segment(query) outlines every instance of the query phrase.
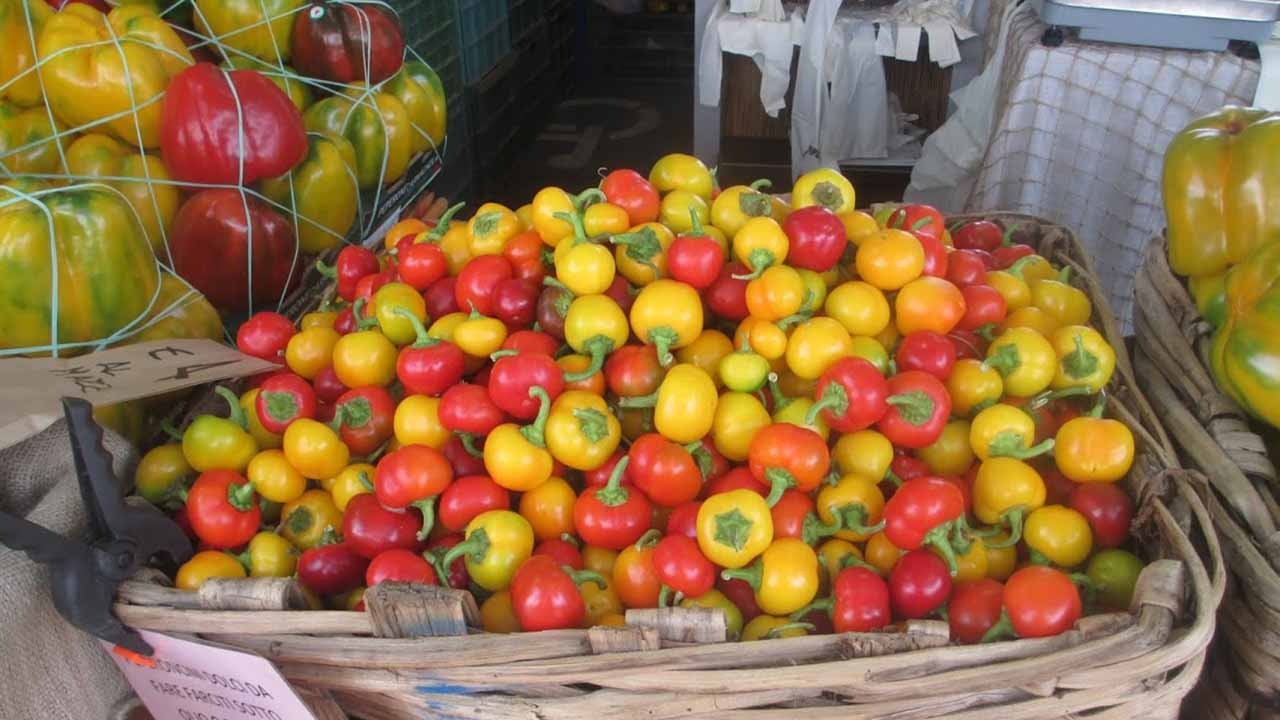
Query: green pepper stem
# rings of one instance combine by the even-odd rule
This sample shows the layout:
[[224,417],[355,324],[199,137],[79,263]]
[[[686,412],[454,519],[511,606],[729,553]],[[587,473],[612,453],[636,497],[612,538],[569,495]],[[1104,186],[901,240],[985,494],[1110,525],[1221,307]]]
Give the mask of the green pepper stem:
[[878,524],[869,526],[865,524],[868,518],[868,510],[860,503],[850,503],[841,507],[836,515],[844,529],[861,536],[870,536],[885,529],[885,522],[882,518]]
[[437,496],[427,498],[416,501],[410,504],[410,507],[418,508],[421,512],[423,517],[423,522],[422,527],[417,536],[418,541],[425,541],[429,536],[434,526],[435,518],[435,507]]
[[473,457],[482,458],[483,454],[482,450],[476,447],[474,434],[460,431],[457,435],[461,444],[466,452]]
[[1036,445],[1028,447],[1024,446],[1025,438],[1020,434],[1006,430],[998,434],[988,447],[988,457],[1006,457],[1024,460],[1040,456],[1052,450],[1055,444],[1054,438],[1049,438]]
[[594,583],[598,588],[603,589],[607,587],[607,581],[602,575],[594,571],[588,570],[576,570],[568,565],[561,567],[575,584],[575,585],[580,586],[587,582]]
[[233,556],[241,565],[247,573],[252,574],[251,554],[247,549],[243,552]]
[[607,199],[604,193],[596,188],[588,188],[577,195],[571,197],[574,205],[579,211],[584,210],[592,204],[596,203],[605,202]]
[[435,243],[439,241],[449,229],[453,217],[466,205],[463,201],[448,208],[435,223],[434,227],[425,235],[425,242],[431,243]]
[[737,579],[743,580],[754,590],[759,590],[761,584],[763,571],[763,560],[758,558],[752,563],[745,567],[734,569],[726,569],[722,571],[721,578],[726,581]]
[[765,479],[771,486],[770,492],[766,499],[766,504],[771,508],[779,501],[785,491],[797,485],[794,475],[789,471],[783,468],[770,467],[765,470]]
[[[933,223],[933,217],[929,215],[925,215],[919,219],[908,228],[911,232],[917,231]],[[904,217],[904,223],[905,221],[905,215]]]
[[1033,254],[1024,256],[1018,259],[1007,268],[1006,272],[1020,279],[1023,279],[1023,269],[1032,263],[1036,261],[1037,256]]
[[958,564],[955,551],[950,541],[950,535],[954,521],[949,521],[931,529],[924,537],[922,545],[928,545],[937,549],[941,554],[948,567],[950,575],[954,577],[958,571]]
[[341,538],[337,530],[330,525],[322,531],[320,539],[317,543],[317,547],[331,545],[341,542]]
[[877,568],[856,555],[851,553],[842,557],[839,564],[841,570],[852,568],[854,567],[866,569],[878,575],[882,574]]
[[1004,540],[986,544],[989,549],[1000,549],[1014,546],[1021,539],[1024,519],[1027,509],[1024,505],[1018,505],[1008,509],[1001,514],[999,521],[1001,525],[1007,525],[1009,532],[1009,537]]
[[805,424],[812,427],[817,420],[822,410],[829,410],[833,418],[838,419],[847,412],[849,404],[847,391],[840,382],[833,381],[827,384],[817,402],[813,403],[805,416]]
[[1085,348],[1082,333],[1076,333],[1073,338],[1074,347],[1073,351],[1063,356],[1060,362],[1064,372],[1069,378],[1077,379],[1086,378],[1098,371],[1099,357]]
[[1006,611],[1002,607],[1000,616],[997,622],[993,624],[983,636],[980,641],[982,644],[1008,639],[1013,639],[1017,637],[1010,619]]
[[1059,272],[1056,279],[1063,284],[1069,284],[1072,273],[1072,269],[1070,265],[1064,265]]
[[572,291],[569,288],[556,278],[550,275],[548,275],[543,278],[543,285],[549,287],[553,287],[569,293],[572,295]]
[[1045,391],[1032,397],[1023,405],[1023,409],[1028,412],[1032,412],[1045,406],[1054,400],[1068,397],[1081,396],[1092,394],[1092,391],[1087,386],[1077,385],[1057,390]]
[[620,397],[617,403],[620,408],[646,408],[655,407],[657,402],[658,391],[646,395],[626,397]]
[[672,327],[663,325],[653,328],[649,331],[647,339],[654,345],[660,365],[665,368],[670,366],[675,359],[670,350],[679,340],[679,335]]
[[1030,547],[1028,555],[1028,561],[1030,564],[1048,567],[1052,566],[1052,562],[1048,557],[1038,550]]
[[247,483],[232,483],[227,486],[227,495],[228,503],[235,509],[240,512],[248,512],[253,506],[253,500],[254,492],[252,484]]
[[539,399],[539,410],[533,422],[521,428],[520,433],[529,443],[539,448],[545,448],[545,426],[549,417],[551,406],[551,400],[546,390],[540,386],[532,386],[528,391],[528,395]]
[[573,229],[573,237],[572,244],[576,245],[588,242],[588,239],[580,212],[571,213],[563,212],[555,212],[552,216],[571,225]]
[[657,601],[657,607],[662,608],[669,607],[668,602],[670,598],[671,588],[663,582],[660,587],[660,592]]
[[361,470],[357,474],[357,478],[363,488],[370,492],[374,492],[375,487],[373,483],[370,479],[367,471]]
[[217,386],[214,390],[216,394],[227,402],[229,409],[229,414],[228,419],[239,426],[243,430],[247,431],[249,427],[247,415],[244,410],[240,405],[238,396],[232,391],[224,386]]
[[1107,400],[1107,393],[1101,390],[1098,394],[1098,398],[1092,408],[1088,411],[1087,416],[1094,418],[1102,418]]
[[581,542],[571,533],[566,532],[560,534],[559,539],[571,545],[576,548],[581,548]]
[[747,261],[747,265],[751,272],[744,275],[732,275],[732,279],[745,280],[752,280],[758,277],[769,267],[775,263],[776,257],[774,253],[763,248],[755,248],[748,253]]
[[183,438],[183,433],[176,428],[168,418],[161,420],[160,426],[161,430],[172,440],[179,442],[181,442]]
[[824,523],[814,512],[810,512],[805,515],[802,527],[802,540],[807,544],[812,546],[824,538],[834,535],[842,529],[842,518],[837,514],[830,523]]
[[519,351],[514,349],[501,349],[490,354],[491,361],[496,361],[504,357],[518,356]]
[[322,259],[317,259],[314,265],[315,269],[325,278],[331,280],[337,280],[337,275],[336,266],[326,265]]
[[771,371],[766,378],[768,386],[774,407],[773,409],[775,413],[784,408],[792,402],[792,399],[784,395],[778,383],[778,375]]
[[696,237],[700,237],[706,235],[696,211],[696,207],[691,206],[689,211],[691,222],[691,231],[689,236]]
[[588,352],[591,360],[590,364],[581,371],[563,374],[565,381],[571,383],[584,381],[602,370],[607,355],[613,351],[614,343],[612,339],[602,335],[597,335],[590,338],[583,343],[583,349]]
[[1008,247],[1012,245],[1012,238],[1013,236],[1021,226],[1020,224],[1011,224],[1006,228],[1002,234],[1001,242],[1001,246]]
[[903,485],[903,481],[892,469],[888,469],[885,474],[884,479],[892,483],[895,487],[899,488]]
[[652,527],[639,537],[633,545],[637,550],[649,548],[657,545],[662,537],[662,532]]
[[614,467],[605,486],[596,491],[595,495],[597,500],[607,507],[617,507],[627,502],[630,497],[629,491],[620,485],[629,462],[629,456],[624,455]]
[[997,328],[997,324],[993,322],[994,323],[987,323],[976,328],[973,332],[978,336],[989,343],[994,340],[994,333]]
[[755,192],[763,189],[768,189],[772,187],[772,183],[769,179],[761,178],[749,184],[748,187]]
[[803,607],[791,613],[787,618],[793,622],[798,622],[812,613],[816,611],[823,611],[830,614],[834,607],[834,597],[817,598]]
[[928,422],[932,417],[936,408],[935,402],[929,394],[920,390],[912,390],[907,392],[887,397],[885,403],[895,407],[903,420],[912,426],[921,426]]
[[1072,582],[1076,585],[1078,589],[1084,596],[1082,599],[1086,608],[1092,608],[1095,606],[1098,592],[1100,591],[1099,586],[1091,577],[1084,573],[1075,572],[1068,575]]
[[448,569],[457,558],[465,556],[473,562],[478,563],[482,562],[487,554],[490,544],[487,532],[483,526],[473,531],[462,541],[453,546],[437,560],[436,570],[441,582],[447,585],[449,575]]
[[789,630],[802,629],[812,633],[816,628],[812,623],[804,622],[791,622],[786,624],[775,627],[762,636],[762,639],[769,640],[780,638],[783,633]]
[[347,413],[345,405],[338,404],[334,409],[334,413],[333,417],[328,425],[335,433],[340,433],[342,427],[347,420]]

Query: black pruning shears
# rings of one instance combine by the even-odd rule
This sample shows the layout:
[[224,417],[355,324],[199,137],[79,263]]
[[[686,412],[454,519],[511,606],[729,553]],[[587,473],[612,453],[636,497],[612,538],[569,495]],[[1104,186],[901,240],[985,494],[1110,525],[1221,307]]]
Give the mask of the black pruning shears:
[[118,585],[156,557],[176,567],[193,556],[191,542],[177,525],[151,507],[126,504],[112,469],[112,458],[103,445],[103,431],[92,418],[93,406],[83,399],[63,398],[62,403],[75,462],[81,497],[88,516],[88,532],[85,541],[64,537],[28,520],[0,511],[0,544],[26,553],[32,560],[49,566],[52,598],[57,611],[71,624],[96,637],[142,655],[152,656],[152,648],[134,631],[123,625],[111,612]]

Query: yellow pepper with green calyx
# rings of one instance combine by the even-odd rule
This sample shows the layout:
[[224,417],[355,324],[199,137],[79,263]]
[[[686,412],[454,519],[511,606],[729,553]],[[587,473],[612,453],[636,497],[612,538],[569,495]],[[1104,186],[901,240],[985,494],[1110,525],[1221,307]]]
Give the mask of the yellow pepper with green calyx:
[[54,139],[55,134],[63,132],[64,128],[56,120],[51,123],[48,113],[44,107],[22,108],[7,102],[0,101],[0,166],[13,175],[32,174],[51,174],[59,171],[62,167],[59,145],[65,146],[65,138]]
[[1225,316],[1219,329],[1214,333],[1209,351],[1209,365],[1218,386],[1250,414],[1280,428],[1280,313],[1277,309],[1280,298],[1280,244],[1279,240],[1265,244],[1253,255],[1227,272],[1225,283]]
[[106,135],[94,133],[85,135],[75,140],[65,151],[70,174],[84,177],[103,178],[105,183],[120,191],[134,209],[157,256],[167,259],[165,241],[181,200],[177,185],[169,184],[170,174],[156,154],[146,155],[134,148]]
[[352,228],[357,215],[359,200],[356,176],[356,150],[345,137],[327,132],[308,132],[308,154],[289,174],[261,181],[261,190],[266,197],[296,212],[299,249],[306,253],[317,253],[338,246]]

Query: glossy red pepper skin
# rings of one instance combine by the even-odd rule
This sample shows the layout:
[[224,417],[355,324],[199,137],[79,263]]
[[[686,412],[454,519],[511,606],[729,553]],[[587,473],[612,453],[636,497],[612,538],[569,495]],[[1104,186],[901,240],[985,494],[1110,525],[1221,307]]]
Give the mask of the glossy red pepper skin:
[[442,492],[453,479],[452,467],[443,454],[433,448],[422,445],[406,445],[381,457],[376,467],[375,492],[379,502],[391,509],[401,509],[435,496]]
[[886,227],[901,229],[912,233],[918,237],[927,237],[940,241],[945,228],[945,222],[941,213],[931,206],[922,204],[910,204],[896,209],[891,213],[886,222]]
[[965,312],[957,325],[958,329],[975,331],[985,326],[995,326],[1003,322],[1007,313],[1007,301],[995,288],[985,284],[971,284],[960,288],[965,302]]
[[292,373],[280,373],[272,376],[264,381],[255,400],[255,413],[265,429],[276,434],[282,433],[291,422],[300,418],[313,418],[316,412],[317,400],[313,387],[306,380]]
[[632,306],[635,300],[636,294],[634,289],[621,274],[617,274],[610,286],[606,290],[604,294],[613,299],[624,313],[629,313]]
[[441,493],[437,511],[440,523],[450,532],[461,532],[474,517],[489,510],[510,509],[511,503],[510,491],[496,484],[488,475],[478,474],[459,477]]
[[453,469],[455,477],[461,477],[473,475],[485,475],[487,471],[484,466],[482,458],[470,454],[467,450],[460,437],[453,435],[445,443],[441,450]]
[[701,506],[701,501],[689,501],[673,508],[667,518],[665,535],[683,535],[696,540],[696,521],[697,513]]
[[386,550],[398,548],[416,551],[422,547],[418,538],[423,526],[423,516],[414,508],[402,511],[385,508],[378,501],[374,494],[362,493],[351,498],[343,515],[343,537],[345,546],[358,555],[370,560]]
[[396,276],[396,270],[390,266],[380,271],[363,277],[356,282],[356,300],[364,300],[364,312],[358,320],[369,316],[369,307],[375,292],[383,286],[393,281]]
[[849,567],[842,570],[836,577],[832,585],[833,606],[831,616],[834,632],[868,632],[881,629],[891,622],[891,598],[888,584],[876,573],[864,567]]
[[716,587],[743,613],[744,622],[749,621],[762,613],[756,600],[754,589],[744,580],[737,578],[726,580],[722,578],[717,581]]
[[574,526],[584,544],[615,550],[620,550],[635,542],[651,527],[653,516],[653,506],[645,495],[638,489],[621,483],[621,473],[625,474],[629,460],[623,459],[616,464],[608,485],[588,487],[582,491],[574,505]]
[[683,447],[656,433],[647,433],[633,441],[628,454],[630,460],[626,476],[655,504],[665,507],[673,507],[692,500],[698,496],[702,485],[702,476],[692,455]]
[[392,76],[401,67],[405,46],[399,21],[390,9],[373,4],[322,1],[309,4],[299,12],[293,24],[291,57],[294,68],[306,76],[346,84],[355,82],[378,83]]
[[1003,232],[999,225],[987,220],[976,220],[967,222],[954,231],[952,236],[954,245],[958,250],[980,250],[988,252],[993,251],[1001,245],[1003,240]]
[[895,359],[899,371],[915,370],[924,372],[944,381],[950,374],[956,360],[955,347],[947,337],[932,331],[924,330],[908,334],[901,341],[895,354]]
[[607,173],[599,186],[609,203],[620,207],[627,212],[631,228],[658,219],[660,211],[660,196],[655,187],[644,177],[634,170],[626,169],[620,169]]
[[446,257],[439,246],[429,242],[414,243],[410,237],[402,240],[397,252],[397,271],[401,282],[407,284],[420,292],[424,291],[434,283],[447,275],[448,268]]
[[760,481],[749,468],[740,466],[731,469],[720,477],[711,480],[705,484],[702,494],[703,498],[737,489],[745,489],[753,491],[762,496],[767,496],[770,491],[770,486]]
[[813,498],[808,494],[795,490],[787,490],[782,495],[778,502],[770,509],[774,531],[773,536],[775,540],[781,538],[795,538],[804,539],[805,520],[807,516],[815,511],[815,504]]
[[782,229],[789,239],[787,264],[821,273],[835,267],[849,244],[844,224],[835,214],[820,204],[793,210],[782,224]]
[[534,321],[537,301],[541,287],[528,280],[512,277],[502,281],[495,287],[492,297],[493,316],[503,322],[509,330],[529,326]]
[[356,553],[346,542],[334,544],[317,546],[304,551],[298,559],[297,574],[300,585],[319,595],[330,596],[348,592],[362,585],[370,560]]
[[423,292],[423,296],[427,313],[430,318],[439,318],[455,312],[459,312],[455,291],[456,287],[456,278],[452,276],[446,276],[433,283]]
[[382,582],[402,582],[429,585],[438,585],[438,578],[435,569],[419,553],[403,549],[390,549],[371,559],[365,573],[365,587],[372,587]]
[[539,399],[529,395],[532,387],[541,387],[553,403],[565,389],[564,372],[550,355],[534,352],[521,352],[516,355],[504,356],[495,361],[490,371],[487,384],[489,398],[501,410],[517,419],[526,421],[534,419],[538,412],[540,403]]
[[823,405],[822,416],[829,427],[840,432],[849,433],[868,428],[880,420],[888,408],[885,401],[889,393],[889,384],[880,372],[866,359],[855,357],[847,357],[839,360],[824,372],[815,386],[813,396],[815,403]]
[[[465,557],[458,557],[452,562],[447,570],[448,575],[447,586],[460,590],[467,590],[469,586],[469,574],[466,568]],[[427,548],[428,552],[441,556],[464,539],[464,535],[458,531],[440,537],[429,543]]]
[[948,268],[946,279],[962,289],[968,285],[986,284],[986,273],[990,270],[989,263],[995,262],[988,252],[971,249],[965,249],[952,251],[948,258]]
[[704,235],[681,235],[674,240],[667,251],[667,266],[669,275],[674,279],[687,284],[701,291],[709,287],[717,280],[724,265],[726,257],[725,249],[714,239]]
[[535,312],[537,323],[543,332],[548,334],[559,341],[564,341],[564,331],[565,317],[569,306],[573,299],[571,293],[564,289],[557,287],[551,286],[543,288],[538,300]]
[[500,255],[482,255],[473,258],[466,263],[458,274],[454,292],[457,307],[462,311],[467,312],[473,310],[487,316],[493,317],[493,295],[499,284],[513,276],[513,271],[510,261]]
[[947,338],[952,343],[957,359],[969,359],[984,360],[987,344],[979,335],[972,331],[957,328],[948,333]]
[[1134,511],[1132,501],[1124,490],[1115,484],[1105,483],[1084,483],[1075,487],[1069,498],[1069,506],[1086,516],[1092,532],[1094,547],[1101,549],[1120,547],[1127,541]]
[[559,566],[568,566],[576,570],[581,570],[584,566],[582,555],[578,548],[573,543],[561,538],[549,538],[542,541],[534,548],[532,555],[545,555],[554,559]]
[[948,606],[948,620],[953,640],[968,644],[978,643],[991,627],[999,620],[1002,608],[1003,585],[998,581],[988,578],[956,583],[952,591]]
[[298,331],[291,320],[278,313],[265,311],[255,313],[238,328],[236,338],[237,349],[248,355],[273,362],[282,362],[282,357],[289,340]]
[[750,442],[748,450],[748,463],[752,474],[759,482],[770,484],[770,494],[767,499],[775,504],[785,489],[794,488],[806,493],[814,490],[825,477],[830,468],[830,455],[825,441],[815,431],[788,423],[774,423],[759,430]]
[[555,338],[544,332],[529,330],[520,330],[509,334],[501,348],[505,350],[514,350],[521,353],[539,354],[554,358],[562,344]]
[[560,567],[552,557],[544,555],[531,557],[523,563],[512,578],[510,589],[512,606],[523,630],[527,632],[578,627],[584,621],[586,613],[585,605],[574,579]]
[[1078,590],[1068,575],[1051,567],[1032,565],[1016,570],[1006,582],[1002,596],[1006,613],[1016,635],[1022,638],[1047,637],[1061,634],[1072,627],[1082,614],[1082,604]]
[[920,242],[925,255],[925,261],[922,271],[923,275],[932,277],[945,278],[949,271],[949,254],[946,247],[942,243],[940,239],[917,233],[913,233]]
[[934,554],[925,550],[913,550],[903,555],[890,574],[888,581],[892,606],[895,617],[906,619],[918,619],[926,617],[945,603],[951,591],[952,581],[946,564]]
[[659,580],[673,590],[682,593],[687,597],[699,597],[714,588],[717,577],[716,566],[703,555],[696,541],[684,535],[666,535],[654,548],[653,565]]
[[625,457],[627,457],[627,453],[625,448],[619,448],[599,467],[593,470],[583,472],[584,487],[602,487],[608,484],[610,478],[617,464]]
[[620,397],[632,397],[648,395],[656,391],[664,375],[664,370],[659,362],[656,349],[653,345],[629,345],[618,348],[610,354],[604,365],[605,379],[609,390]]
[[318,401],[322,403],[335,403],[348,389],[337,377],[336,373],[330,365],[321,371],[312,382]]
[[492,400],[487,389],[481,386],[463,383],[450,388],[442,395],[438,411],[439,420],[444,427],[454,432],[461,432],[476,435],[486,435],[506,420],[505,414]]
[[1003,246],[995,249],[992,253],[995,265],[995,269],[1007,269],[1020,259],[1035,254],[1035,250],[1031,246],[1019,243]]
[[897,547],[904,550],[916,550],[924,545],[932,531],[963,517],[965,513],[964,495],[957,486],[939,478],[926,476],[906,480],[889,499],[884,508],[885,536]]
[[[197,537],[205,544],[218,549],[234,548],[246,543],[257,533],[261,520],[261,513],[256,494],[252,492],[246,479],[236,471],[215,469],[201,473],[188,491],[186,506],[191,526]],[[232,501],[230,494],[244,495],[239,501],[239,505]]]
[[360,279],[368,275],[378,273],[381,269],[378,259],[371,249],[358,245],[347,245],[339,252],[335,261],[334,272],[336,283],[336,289],[338,296],[348,303],[354,302],[356,295],[356,286]]
[[944,384],[937,378],[925,372],[910,370],[900,372],[889,379],[889,397],[885,400],[890,406],[876,426],[895,445],[912,449],[919,449],[933,443],[941,434],[951,412],[951,400]]
[[465,371],[466,356],[452,341],[440,340],[423,345],[413,344],[401,349],[397,359],[396,373],[407,394],[438,396],[461,381]]
[[705,301],[714,314],[727,320],[737,322],[746,318],[750,313],[746,303],[746,289],[748,281],[737,278],[751,272],[745,265],[734,260],[723,267],[715,281],[704,292]]
[[[223,70],[212,64],[202,62],[191,66],[174,76],[167,86],[161,112],[161,155],[171,178],[180,182],[208,185],[249,185],[261,179],[284,175],[306,156],[308,145],[302,116],[287,95],[264,75],[252,70]],[[233,192],[240,203],[239,192]]]
[[334,404],[335,413],[341,413],[343,420],[338,434],[354,456],[367,456],[377,451],[392,437],[394,416],[396,404],[390,393],[383,387],[370,386],[345,391]]

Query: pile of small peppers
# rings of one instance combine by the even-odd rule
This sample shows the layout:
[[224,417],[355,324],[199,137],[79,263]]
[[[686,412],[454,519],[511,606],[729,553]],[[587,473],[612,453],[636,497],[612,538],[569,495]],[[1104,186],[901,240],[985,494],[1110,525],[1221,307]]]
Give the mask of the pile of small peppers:
[[144,457],[135,476],[138,493],[174,513],[202,550],[176,574],[177,587],[196,590],[208,577],[296,576],[315,607],[361,610],[364,589],[389,580],[467,588],[480,600],[484,630],[506,632],[623,624],[625,609],[671,606],[720,608],[733,638],[751,640],[818,632],[873,631],[910,618],[943,617],[959,643],[1056,635],[1086,612],[1127,609],[1142,561],[1127,548],[1134,504],[1119,484],[1134,461],[1134,435],[1103,411],[1116,353],[1091,325],[1091,300],[1010,228],[983,219],[955,223],[925,205],[890,206],[873,215],[856,210],[853,186],[837,172],[823,168],[799,178],[786,201],[758,184],[720,189],[702,162],[679,153],[661,158],[648,175],[617,169],[580,194],[549,186],[518,210],[487,202],[463,222],[455,205],[436,223],[407,219],[391,228],[381,254],[352,245],[336,256],[334,303],[293,322],[260,312],[238,329],[239,350],[283,365],[238,396],[222,387],[229,416],[203,415]]

